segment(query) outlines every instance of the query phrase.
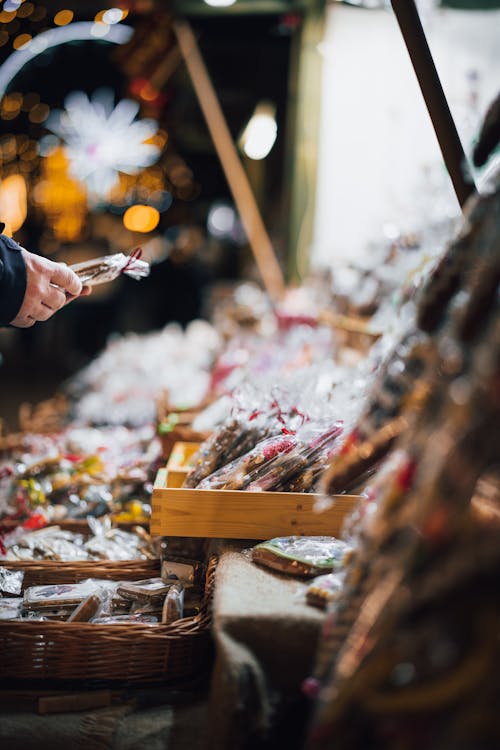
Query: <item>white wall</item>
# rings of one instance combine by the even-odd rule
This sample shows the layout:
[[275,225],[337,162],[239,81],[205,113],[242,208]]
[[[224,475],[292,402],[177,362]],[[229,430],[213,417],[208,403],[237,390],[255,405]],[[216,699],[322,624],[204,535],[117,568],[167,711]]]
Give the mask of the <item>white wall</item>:
[[[312,268],[336,265],[349,258],[358,258],[366,252],[368,242],[381,239],[391,224],[406,232],[447,215],[458,215],[459,207],[403,40],[392,10],[364,10],[332,3],[327,10],[325,37],[318,52],[324,57],[318,172],[313,243],[310,256]],[[446,95],[466,152],[470,154],[470,141],[488,105],[500,89],[500,11],[470,12],[440,9],[421,15],[428,41]],[[475,112],[470,105],[469,71],[477,71],[479,98]]]

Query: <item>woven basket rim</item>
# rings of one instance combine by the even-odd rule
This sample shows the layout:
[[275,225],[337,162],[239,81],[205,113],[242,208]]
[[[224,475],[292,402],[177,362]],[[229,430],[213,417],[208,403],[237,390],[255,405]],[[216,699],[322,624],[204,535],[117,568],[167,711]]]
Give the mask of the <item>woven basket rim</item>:
[[34,631],[43,636],[45,630],[55,636],[59,633],[77,633],[80,629],[82,634],[91,631],[94,637],[110,634],[115,635],[130,633],[137,634],[141,632],[149,637],[152,633],[164,636],[173,635],[179,631],[198,629],[211,623],[211,607],[215,578],[215,571],[218,560],[217,555],[211,555],[207,567],[203,600],[200,610],[197,614],[183,618],[170,624],[154,623],[147,625],[140,623],[114,623],[102,624],[86,622],[32,621],[0,621],[0,635],[12,630],[16,634],[30,634]]
[[146,558],[132,558],[128,560],[89,560],[69,561],[47,560],[25,560],[27,561],[0,560],[0,566],[6,568],[13,570],[24,570],[28,571],[39,570],[43,571],[57,567],[58,570],[62,569],[68,571],[74,568],[77,571],[83,570],[87,568],[97,569],[102,568],[106,570],[125,568],[135,565],[138,567],[150,564],[152,567],[160,564],[160,557],[152,559]]

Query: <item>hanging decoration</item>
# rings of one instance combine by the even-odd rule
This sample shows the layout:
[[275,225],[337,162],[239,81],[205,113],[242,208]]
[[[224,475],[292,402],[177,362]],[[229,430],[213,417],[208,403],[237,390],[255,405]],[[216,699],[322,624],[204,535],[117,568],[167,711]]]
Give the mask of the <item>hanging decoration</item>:
[[73,91],[65,98],[65,111],[56,110],[52,112],[45,126],[61,139],[72,176],[86,185],[90,205],[105,201],[118,182],[120,172],[133,175],[150,166],[160,158],[161,150],[152,142],[148,142],[158,131],[158,123],[152,119],[136,119],[140,105],[133,100],[123,99],[114,106],[114,92],[110,89],[101,88],[95,91],[90,99],[83,91]]

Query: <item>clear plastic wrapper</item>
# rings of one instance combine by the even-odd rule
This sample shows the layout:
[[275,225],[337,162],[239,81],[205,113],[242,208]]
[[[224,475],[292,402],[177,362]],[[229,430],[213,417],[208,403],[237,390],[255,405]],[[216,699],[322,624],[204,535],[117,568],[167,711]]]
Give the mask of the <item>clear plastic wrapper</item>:
[[68,618],[66,622],[87,622],[97,615],[102,606],[102,599],[99,593],[94,593],[87,596],[73,611]]
[[165,598],[162,611],[162,618],[161,620],[163,624],[169,624],[184,617],[184,587],[182,583],[172,584]]
[[293,435],[278,434],[258,442],[256,446],[242,456],[225,465],[215,472],[207,477],[198,484],[198,489],[227,489],[240,490],[245,489],[251,481],[256,471],[264,470],[266,466],[278,456],[291,451],[297,444],[297,438]]
[[21,593],[24,576],[24,571],[13,571],[4,567],[0,567],[0,593],[3,595],[17,595]]
[[203,580],[205,572],[205,566],[201,561],[168,555],[162,560],[161,567],[161,578],[165,583],[181,582],[186,586],[192,586],[201,584]]
[[43,609],[53,609],[57,607],[62,608],[78,606],[84,599],[93,594],[102,594],[103,601],[107,596],[109,597],[116,588],[117,583],[112,581],[97,579],[88,579],[79,583],[65,584],[41,585],[29,587],[24,591],[23,605],[24,609],[43,611]]
[[344,584],[345,571],[339,571],[325,574],[316,577],[306,586],[305,597],[307,603],[322,609],[326,609],[341,596]]
[[[297,435],[298,441],[296,446],[288,452],[280,454],[260,471],[247,486],[248,491],[287,491],[290,482],[301,475],[305,477],[304,472],[329,450],[333,449],[333,445],[342,432],[342,422],[337,422],[326,427],[322,425],[306,425]],[[302,491],[297,485],[296,491]]]
[[157,617],[153,615],[143,614],[126,614],[122,615],[114,615],[100,616],[92,619],[91,622],[101,625],[124,624],[135,624],[152,626],[157,625],[159,621]]
[[210,370],[221,343],[215,329],[207,321],[195,320],[183,329],[178,323],[170,323],[161,330],[143,334],[129,332],[123,335],[113,334],[102,353],[68,382],[65,389],[72,403],[72,417],[83,424],[138,427],[155,424],[158,413],[158,401],[168,392],[169,402],[179,408],[193,408],[202,403],[209,395],[210,381]]
[[4,552],[0,556],[0,560],[46,560],[72,562],[82,560],[110,560],[114,561],[138,559],[157,559],[158,555],[153,539],[140,527],[135,527],[131,532],[112,526],[109,516],[98,520],[88,516],[87,520],[92,534],[88,539],[84,534],[61,529],[58,525],[44,527],[35,531],[26,530],[19,527],[3,538]]
[[350,547],[345,541],[333,537],[323,536],[291,536],[287,537],[278,537],[258,544],[246,551],[247,556],[254,562],[282,573],[304,577],[316,576],[323,573],[339,570],[344,566]]
[[0,621],[15,620],[20,619],[23,600],[22,597],[5,597],[0,599]]
[[132,582],[123,582],[118,585],[117,594],[123,598],[133,601],[144,603],[151,603],[163,600],[172,584],[166,583],[160,578],[153,578]]
[[[231,417],[202,444],[194,457],[195,465],[184,481],[184,487],[198,487],[203,480],[245,455],[248,461],[259,460],[259,450],[254,454],[249,454],[263,439],[276,436],[293,434],[309,417],[297,406],[299,393],[304,384],[303,378],[295,377],[287,380],[287,387],[266,383],[258,391],[254,385],[246,383],[234,395],[234,403]],[[220,477],[215,478],[208,485],[217,484],[222,477],[222,472]]]
[[123,253],[118,253],[93,259],[75,264],[70,267],[78,276],[84,285],[92,286],[112,281],[123,273],[137,280],[148,276],[150,272],[150,267],[148,262],[140,259],[140,248],[127,255]]
[[252,419],[251,412],[247,418],[243,416],[239,417],[232,416],[201,445],[193,458],[194,466],[184,481],[184,487],[198,487],[201,481],[214,472],[223,465],[228,463],[250,450],[273,429],[278,429],[267,416],[259,413]]
[[57,521],[66,518],[84,518],[92,515],[97,516],[128,510],[130,518],[121,520],[148,520],[152,487],[162,447],[156,439],[153,426],[132,429],[122,426],[95,428],[69,425],[56,433],[45,436],[42,442],[33,435],[26,435],[11,456],[12,471],[2,484],[0,506],[5,516],[18,520],[30,516],[34,510],[44,515],[47,521]]
[[232,404],[232,400],[229,395],[224,394],[206,407],[194,418],[191,427],[196,432],[212,432],[222,424],[230,416]]

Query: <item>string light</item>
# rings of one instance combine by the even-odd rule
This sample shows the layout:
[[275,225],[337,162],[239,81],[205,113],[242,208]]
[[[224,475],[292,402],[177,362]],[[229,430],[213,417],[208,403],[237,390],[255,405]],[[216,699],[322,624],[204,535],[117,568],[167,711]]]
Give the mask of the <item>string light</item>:
[[[25,65],[38,55],[53,47],[73,41],[90,40],[97,38],[91,33],[96,25],[92,22],[78,22],[45,31],[36,36],[29,45],[24,45],[21,49],[14,51],[0,67],[0,99],[4,94],[11,81]],[[120,24],[104,27],[109,29],[104,41],[121,45],[129,41],[133,33],[133,28]],[[3,17],[5,13],[0,11],[0,21],[7,22]]]
[[265,158],[269,153],[273,146],[277,136],[277,126],[275,116],[275,108],[273,104],[269,102],[260,102],[256,107],[254,112],[243,132],[240,141],[240,146],[248,157],[255,160],[259,160]]

